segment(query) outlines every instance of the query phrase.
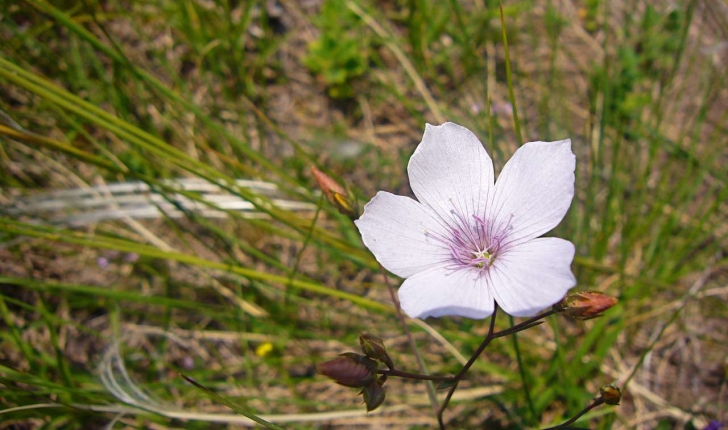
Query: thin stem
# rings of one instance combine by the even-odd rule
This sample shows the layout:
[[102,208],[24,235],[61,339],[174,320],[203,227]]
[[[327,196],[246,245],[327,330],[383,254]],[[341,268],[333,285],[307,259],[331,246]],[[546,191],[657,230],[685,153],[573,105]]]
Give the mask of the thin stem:
[[478,357],[484,350],[490,342],[494,337],[495,322],[499,306],[494,302],[494,311],[491,317],[489,331],[484,340],[474,354],[461,370],[456,376],[456,379],[461,379],[467,372],[474,363]]
[[495,333],[495,321],[498,310],[498,305],[494,302],[494,310],[491,319],[488,333],[479,347],[457,375],[449,379],[454,382],[439,409],[437,413],[438,421],[441,430],[445,429],[443,418],[443,414],[460,381],[491,341],[494,339],[510,335],[527,329],[543,323],[540,320],[558,312],[551,309],[513,326],[507,329]]
[[518,325],[505,330],[500,331],[494,334],[494,338],[499,338],[518,333],[518,332],[523,331],[530,328],[535,327],[544,323],[544,321],[536,321],[529,324],[518,324]]
[[[517,337],[514,332],[514,336],[512,337],[514,350],[516,355],[519,372],[523,388],[526,398],[529,409],[530,415],[531,415],[530,420],[532,423],[536,416],[535,408],[531,396],[530,391],[522,358],[520,353],[520,349],[518,343]],[[514,317],[510,316],[510,321],[513,328],[513,318]]]
[[526,142],[523,141],[519,118],[518,115],[511,69],[511,65],[505,19],[502,2],[501,4],[499,1],[503,44],[504,48],[506,76],[507,84],[512,110],[516,136],[518,140],[518,144],[521,145]]
[[601,397],[593,399],[581,412],[580,412],[572,418],[565,422],[559,425],[545,429],[543,430],[552,430],[556,429],[563,428],[572,424],[578,420],[582,416],[592,409],[604,403],[604,401]]
[[310,227],[309,228],[300,250],[296,256],[293,268],[290,270],[289,275],[288,282],[285,287],[286,290],[284,296],[284,303],[289,300],[291,283],[296,276],[303,255],[310,242],[312,235],[320,214],[322,210],[325,196],[322,192]]
[[[417,360],[420,371],[422,374],[426,374],[426,369],[424,361],[419,353],[414,339],[403,315],[399,301],[390,282],[386,271],[380,264],[379,268],[384,277],[385,283],[389,291],[391,299],[395,306],[396,312],[412,350]],[[434,412],[439,414],[437,397],[434,385],[430,381],[426,385],[429,398]],[[396,369],[390,369],[390,371],[394,371]]]
[[495,333],[494,337],[501,337],[516,333],[518,332],[534,326],[534,324],[540,320],[559,312],[551,309],[513,326],[507,329]]
[[491,341],[495,338],[494,335],[495,322],[498,310],[498,305],[494,301],[494,311],[491,317],[491,319],[488,333],[479,347],[460,371],[453,379],[455,381],[437,412],[438,423],[441,430],[445,429],[443,418],[443,414],[460,381],[477,359]]
[[435,381],[441,382],[454,380],[455,376],[443,376],[435,375],[419,374],[396,370],[384,369],[379,369],[376,373],[380,374],[393,377],[397,377],[420,380]]

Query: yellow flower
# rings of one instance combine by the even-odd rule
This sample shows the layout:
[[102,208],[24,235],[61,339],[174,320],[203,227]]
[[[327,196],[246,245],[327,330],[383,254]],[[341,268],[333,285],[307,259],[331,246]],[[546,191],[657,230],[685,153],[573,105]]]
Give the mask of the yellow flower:
[[255,350],[255,354],[260,357],[264,357],[273,351],[273,344],[269,342],[267,342],[260,344]]

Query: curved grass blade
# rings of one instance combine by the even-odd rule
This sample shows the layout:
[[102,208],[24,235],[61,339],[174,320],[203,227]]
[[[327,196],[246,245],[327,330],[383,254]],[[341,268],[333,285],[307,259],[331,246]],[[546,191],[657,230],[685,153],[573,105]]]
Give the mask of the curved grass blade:
[[266,428],[278,430],[283,430],[283,428],[267,421],[247,411],[241,407],[226,399],[200,384],[191,378],[183,374],[179,375],[188,382],[204,392],[214,400],[225,405],[236,412],[252,420]]

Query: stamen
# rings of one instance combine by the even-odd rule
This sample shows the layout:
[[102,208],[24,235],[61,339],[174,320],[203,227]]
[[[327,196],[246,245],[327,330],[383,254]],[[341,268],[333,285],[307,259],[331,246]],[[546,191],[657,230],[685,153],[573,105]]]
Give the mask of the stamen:
[[470,215],[471,219],[455,210],[451,210],[452,219],[448,226],[448,234],[425,232],[425,235],[444,245],[450,251],[450,264],[446,267],[453,270],[467,268],[483,271],[491,267],[499,252],[501,243],[506,235],[507,231],[491,236],[492,227],[481,217],[474,214]]

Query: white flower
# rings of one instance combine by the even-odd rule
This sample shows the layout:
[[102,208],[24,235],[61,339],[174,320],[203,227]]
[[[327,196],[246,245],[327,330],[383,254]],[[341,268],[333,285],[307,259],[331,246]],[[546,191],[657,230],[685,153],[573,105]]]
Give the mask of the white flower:
[[569,139],[555,142],[530,142],[519,148],[495,181],[492,161],[476,136],[466,128],[451,122],[438,126],[427,125],[423,139],[409,161],[408,172],[412,189],[417,200],[380,191],[365,207],[364,214],[356,222],[365,244],[384,267],[405,280],[399,291],[401,306],[410,317],[420,318],[456,315],[472,318],[485,318],[493,313],[495,303],[512,316],[530,316],[559,301],[576,282],[570,268],[575,252],[573,243],[557,238],[537,238],[559,224],[570,206],[574,193],[575,158]]

